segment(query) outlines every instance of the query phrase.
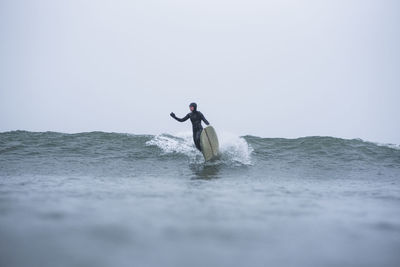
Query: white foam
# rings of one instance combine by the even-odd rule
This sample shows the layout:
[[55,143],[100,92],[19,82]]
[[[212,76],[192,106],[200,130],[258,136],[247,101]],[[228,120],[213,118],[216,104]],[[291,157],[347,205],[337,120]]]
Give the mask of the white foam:
[[[151,140],[146,142],[146,145],[151,146],[156,146],[160,148],[164,154],[175,153],[180,153],[186,155],[192,160],[202,160],[202,155],[196,148],[193,142],[192,133],[190,132],[182,132],[174,135],[167,134],[163,134],[155,136]],[[222,163],[233,163],[237,164],[251,165],[251,154],[253,150],[243,137],[227,132],[218,132],[220,146],[221,158]]]
[[165,134],[157,135],[151,140],[146,142],[146,145],[154,145],[160,148],[165,154],[174,153],[181,153],[187,155],[191,155],[196,152],[196,148],[193,144],[191,133],[184,133],[180,134],[174,135]]
[[251,154],[253,151],[253,149],[247,142],[244,138],[234,134],[227,132],[220,132],[219,135],[220,151],[222,155],[222,159],[226,158],[233,162],[240,163],[246,165],[252,165],[251,158]]
[[400,145],[396,144],[380,143],[374,142],[374,144],[378,146],[391,148],[393,149],[400,150]]

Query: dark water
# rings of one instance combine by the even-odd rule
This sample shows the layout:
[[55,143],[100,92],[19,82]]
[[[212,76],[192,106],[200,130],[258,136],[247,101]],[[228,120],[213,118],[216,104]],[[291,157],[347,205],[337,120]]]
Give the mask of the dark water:
[[400,266],[400,148],[394,145],[381,145],[359,140],[347,140],[330,137],[310,137],[295,139],[274,139],[249,136],[240,137],[220,132],[222,156],[219,161],[206,164],[192,144],[190,134],[150,136],[97,132],[73,134],[15,131],[0,134],[0,266],[190,266]]

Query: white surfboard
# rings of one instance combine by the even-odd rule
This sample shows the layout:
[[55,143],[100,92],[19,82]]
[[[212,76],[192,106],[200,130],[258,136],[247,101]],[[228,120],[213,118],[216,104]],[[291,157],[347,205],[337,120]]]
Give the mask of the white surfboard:
[[205,161],[207,161],[212,160],[217,158],[219,154],[219,144],[217,135],[213,127],[211,126],[207,126],[207,127],[203,129],[200,138],[200,144]]

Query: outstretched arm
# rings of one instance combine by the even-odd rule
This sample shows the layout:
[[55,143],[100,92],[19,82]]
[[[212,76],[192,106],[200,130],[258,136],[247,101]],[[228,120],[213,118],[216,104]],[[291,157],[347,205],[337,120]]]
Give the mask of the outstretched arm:
[[174,113],[172,111],[170,114],[171,118],[172,117],[178,121],[181,122],[187,121],[185,120],[189,119],[189,114],[187,114],[184,118],[180,118],[176,117]]
[[201,118],[207,126],[208,125],[210,124],[201,112]]

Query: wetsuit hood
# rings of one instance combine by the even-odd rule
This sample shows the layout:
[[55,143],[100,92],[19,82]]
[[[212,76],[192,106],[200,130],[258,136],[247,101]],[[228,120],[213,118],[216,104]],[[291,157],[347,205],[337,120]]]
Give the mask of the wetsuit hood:
[[196,103],[192,103],[188,106],[190,107],[194,107],[194,111],[197,111],[197,104]]

